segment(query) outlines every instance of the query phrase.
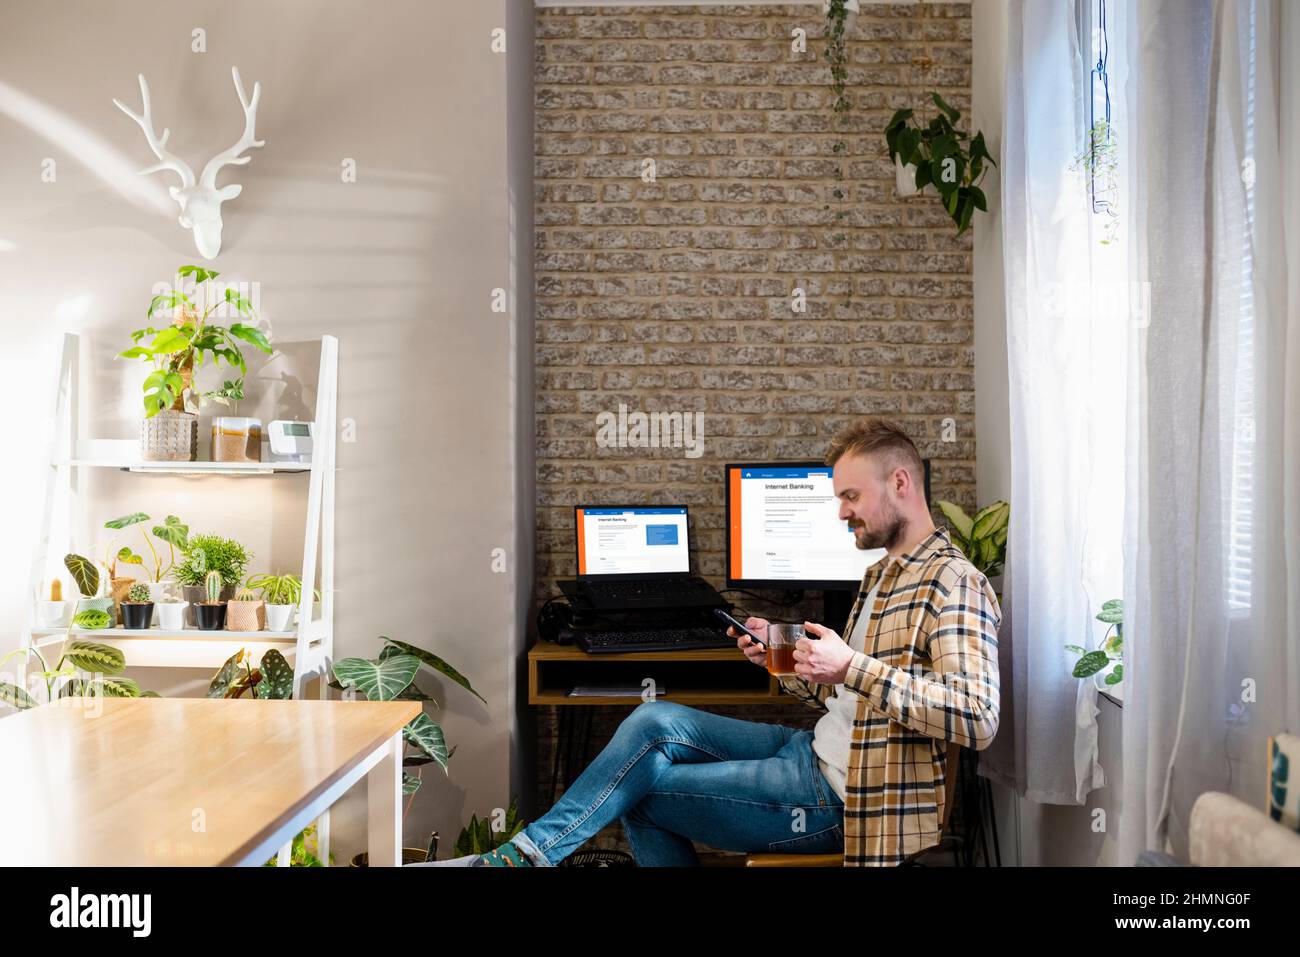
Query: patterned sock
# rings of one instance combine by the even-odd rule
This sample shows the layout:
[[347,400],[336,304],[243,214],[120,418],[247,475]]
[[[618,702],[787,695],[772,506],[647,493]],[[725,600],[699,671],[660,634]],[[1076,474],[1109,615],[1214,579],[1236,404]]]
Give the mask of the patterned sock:
[[491,866],[531,867],[535,865],[513,841],[507,841],[493,850],[480,855],[478,859],[469,865],[474,867]]

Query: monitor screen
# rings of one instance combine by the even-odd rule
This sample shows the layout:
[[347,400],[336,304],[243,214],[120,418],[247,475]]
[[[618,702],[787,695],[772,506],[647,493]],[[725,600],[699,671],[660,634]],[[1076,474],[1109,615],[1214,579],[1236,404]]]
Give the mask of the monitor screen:
[[671,574],[682,575],[689,573],[688,511],[685,506],[653,507],[575,507],[577,571],[580,577],[621,575],[640,577]]
[[728,464],[725,469],[728,585],[734,587],[847,588],[860,582],[867,568],[886,555],[884,549],[858,550],[852,530],[838,517],[839,503],[833,491],[831,466],[812,462],[764,464]]

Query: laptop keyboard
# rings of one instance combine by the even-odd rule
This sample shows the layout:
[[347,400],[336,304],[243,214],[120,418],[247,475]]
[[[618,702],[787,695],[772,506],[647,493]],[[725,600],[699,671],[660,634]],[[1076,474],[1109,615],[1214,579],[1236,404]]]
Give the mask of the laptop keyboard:
[[736,647],[736,640],[717,629],[702,627],[615,630],[599,631],[574,631],[574,642],[587,653],[613,653],[643,651],[672,651]]
[[583,586],[593,595],[607,601],[639,601],[678,598],[685,596],[693,596],[708,592],[694,579],[651,579],[599,582],[584,582]]

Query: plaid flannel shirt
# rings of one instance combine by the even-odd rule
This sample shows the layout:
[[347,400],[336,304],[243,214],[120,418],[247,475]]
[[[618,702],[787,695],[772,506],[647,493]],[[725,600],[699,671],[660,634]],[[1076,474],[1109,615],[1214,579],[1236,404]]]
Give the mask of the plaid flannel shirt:
[[[939,842],[948,741],[982,751],[992,740],[998,727],[999,705],[997,634],[1002,612],[989,582],[951,541],[945,528],[938,528],[907,555],[882,559],[867,570],[843,635],[851,635],[860,613],[870,613],[862,652],[854,652],[841,692],[858,695],[848,758],[844,823],[846,867],[898,865],[907,856]],[[778,678],[785,689],[819,711],[838,686],[813,683],[794,674]],[[871,609],[864,609],[864,600],[878,580],[881,586]]]

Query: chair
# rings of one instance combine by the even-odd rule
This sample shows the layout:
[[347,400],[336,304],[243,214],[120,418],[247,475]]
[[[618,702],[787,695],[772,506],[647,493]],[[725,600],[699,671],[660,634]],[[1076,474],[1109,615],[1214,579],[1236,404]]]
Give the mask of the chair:
[[[822,854],[789,854],[756,852],[745,855],[745,867],[834,867],[843,866],[844,856],[842,852]],[[946,830],[954,801],[957,776],[959,771],[960,746],[950,741],[947,751],[944,785],[944,808],[939,832]],[[916,858],[939,844],[911,854],[901,862],[900,866],[915,864]]]

